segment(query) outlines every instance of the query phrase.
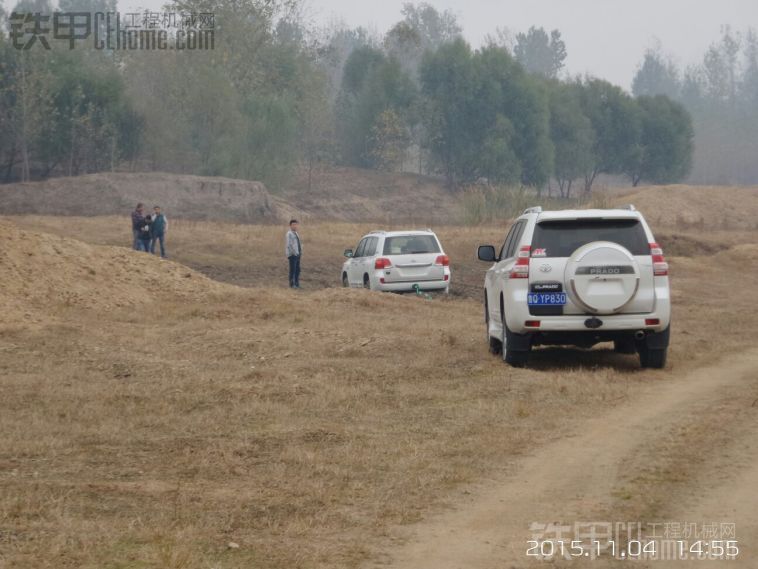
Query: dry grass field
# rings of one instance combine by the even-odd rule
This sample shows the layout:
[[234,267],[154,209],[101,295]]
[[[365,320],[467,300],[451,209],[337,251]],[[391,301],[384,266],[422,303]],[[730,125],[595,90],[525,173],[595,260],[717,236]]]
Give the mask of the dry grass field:
[[[604,347],[592,351],[539,349],[529,369],[513,370],[486,352],[479,294],[485,266],[473,260],[476,244],[501,241],[506,228],[435,227],[452,259],[455,294],[430,299],[337,288],[342,252],[373,226],[340,223],[304,224],[304,290],[286,290],[282,228],[171,220],[168,262],[124,248],[130,241],[128,219],[112,217],[72,218],[21,216],[0,219],[0,493],[0,567],[120,569],[349,568],[398,560],[400,545],[436,516],[465,507],[474,490],[543,466],[586,480],[593,464],[566,466],[560,459],[541,461],[542,449],[570,449],[575,435],[607,413],[625,416],[628,408],[651,420],[646,441],[628,432],[616,457],[624,467],[610,477],[607,501],[584,500],[582,514],[657,517],[682,514],[684,495],[705,495],[711,470],[721,470],[721,485],[740,479],[753,465],[755,373],[728,374],[712,387],[709,379],[720,362],[739,362],[758,334],[755,304],[744,288],[758,278],[758,236],[753,228],[678,231],[675,225],[658,230],[670,256],[675,307],[673,342],[666,371],[640,371],[635,357],[619,355]],[[708,462],[686,444],[693,436],[702,443]],[[586,444],[612,439],[595,429]],[[752,498],[744,483],[738,490],[746,504]],[[695,379],[700,368],[710,369],[708,378]],[[671,412],[680,393],[684,405]],[[535,489],[550,479],[535,477]],[[577,496],[583,486],[566,487]]]

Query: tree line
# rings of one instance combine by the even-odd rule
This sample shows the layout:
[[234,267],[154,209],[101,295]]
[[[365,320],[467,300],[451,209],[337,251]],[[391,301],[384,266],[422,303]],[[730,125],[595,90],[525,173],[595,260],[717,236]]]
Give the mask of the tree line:
[[[276,190],[298,169],[310,171],[326,163],[444,176],[452,188],[484,179],[491,183],[531,186],[539,191],[551,185],[567,197],[578,184],[587,193],[600,174],[624,175],[633,183],[667,183],[685,179],[692,165],[693,125],[682,98],[655,88],[631,94],[597,77],[560,78],[567,50],[559,32],[534,28],[514,36],[499,29],[477,50],[468,44],[454,15],[425,4],[404,4],[400,21],[382,36],[340,25],[316,31],[303,24],[300,0],[178,0],[168,8],[180,12],[215,12],[216,49],[204,51],[99,51],[80,45],[74,51],[51,42],[53,49],[15,50],[6,33],[0,34],[0,179],[8,181],[118,169],[157,170],[262,180]],[[116,9],[113,0],[61,0],[60,10],[105,11]],[[48,0],[23,0],[13,9],[18,12],[53,12]]]
[[658,46],[646,52],[633,81],[632,90],[636,96],[664,95],[682,104],[692,116],[696,142],[691,180],[696,183],[709,184],[755,184],[758,179],[758,163],[755,159],[755,142],[758,138],[758,35],[753,28],[741,33],[725,26],[720,39],[706,50],[700,63],[684,66],[678,64]]

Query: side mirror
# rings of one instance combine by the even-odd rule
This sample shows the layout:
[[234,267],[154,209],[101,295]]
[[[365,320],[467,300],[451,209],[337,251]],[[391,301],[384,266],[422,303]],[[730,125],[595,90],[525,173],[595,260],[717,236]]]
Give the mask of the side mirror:
[[352,258],[353,256],[353,250],[351,249],[345,249],[343,255],[348,258]]
[[496,262],[497,260],[496,254],[494,246],[490,245],[480,245],[478,248],[478,258],[480,261],[491,262]]

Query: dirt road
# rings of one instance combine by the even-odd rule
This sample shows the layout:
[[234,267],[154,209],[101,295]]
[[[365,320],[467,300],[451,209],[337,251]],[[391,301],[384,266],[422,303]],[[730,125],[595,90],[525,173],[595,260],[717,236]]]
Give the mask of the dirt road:
[[[673,379],[661,373],[660,384],[651,384],[627,403],[588,421],[572,435],[544,446],[515,466],[515,470],[503,479],[481,484],[447,512],[417,525],[407,543],[388,553],[391,567],[414,569],[484,569],[524,567],[532,564],[553,567],[602,567],[613,563],[610,559],[537,561],[525,555],[531,522],[571,524],[578,521],[628,522],[687,521],[693,522],[714,521],[735,523],[741,552],[736,562],[728,562],[729,567],[756,567],[758,538],[758,412],[758,350],[754,350]],[[673,563],[676,567],[703,566],[703,560]],[[632,519],[624,514],[655,515],[655,519]],[[699,470],[692,455],[708,457]],[[680,462],[688,464],[682,471],[666,467]],[[666,562],[650,561],[650,567],[666,567]],[[719,566],[719,562],[707,561],[705,567]],[[651,476],[651,464],[658,472]],[[697,435],[711,432],[720,436]]]

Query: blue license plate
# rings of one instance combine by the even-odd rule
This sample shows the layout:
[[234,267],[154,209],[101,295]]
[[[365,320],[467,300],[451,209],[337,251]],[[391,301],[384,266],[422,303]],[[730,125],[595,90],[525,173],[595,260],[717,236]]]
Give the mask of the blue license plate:
[[566,292],[556,292],[552,293],[528,293],[528,305],[557,305],[561,306],[566,304],[567,301]]

